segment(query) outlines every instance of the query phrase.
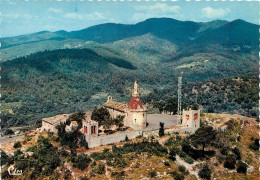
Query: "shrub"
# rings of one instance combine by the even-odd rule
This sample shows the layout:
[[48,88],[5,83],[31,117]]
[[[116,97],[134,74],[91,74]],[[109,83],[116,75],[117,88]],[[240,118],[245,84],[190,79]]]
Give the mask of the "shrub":
[[171,173],[174,178],[174,180],[184,180],[184,178],[185,178],[183,174],[181,174],[179,173],[175,171]]
[[244,173],[244,175],[247,171],[247,164],[241,161],[238,162],[237,172],[240,173]]
[[198,172],[200,173],[198,173],[201,178],[203,179],[210,180],[211,178],[211,171],[208,166],[207,164]]
[[127,135],[126,134],[125,141],[129,141],[129,139]]
[[181,158],[185,158],[187,155],[185,152],[181,151],[180,150],[179,154]]
[[182,137],[181,139],[181,136],[177,135],[176,138],[177,141],[181,141]]
[[253,150],[258,151],[259,149],[259,139],[255,139],[255,141],[249,145],[249,148]]
[[64,179],[66,180],[70,178],[71,174],[70,170],[68,169],[66,169],[64,173]]
[[190,157],[187,157],[183,160],[186,160],[184,161],[190,164],[193,164],[194,160]]
[[179,171],[183,173],[183,175],[186,171],[186,170],[185,166],[181,165],[179,166],[178,167]]
[[80,177],[80,180],[88,180],[87,176],[85,175],[84,175]]
[[18,142],[15,142],[13,146],[15,148],[19,148],[23,146],[21,144],[20,141],[16,141]]
[[225,156],[221,154],[217,156],[217,159],[219,163],[221,163],[225,160]]
[[23,170],[24,171],[28,166],[28,161],[24,160],[20,160],[22,161],[16,161],[16,163],[15,168],[19,170]]
[[105,165],[103,164],[98,164],[98,166],[93,169],[93,173],[94,172],[98,174],[102,174],[105,173]]
[[1,178],[6,179],[12,178],[13,176],[9,174],[8,170],[6,170],[1,173]]
[[3,150],[1,153],[1,166],[5,165],[5,164],[9,165],[14,163],[14,162],[13,158],[8,156]]
[[117,177],[120,177],[125,176],[125,171],[121,171],[119,172],[113,171],[111,174],[112,177],[116,177],[116,179],[119,179]]
[[220,150],[220,152],[221,154],[226,155],[228,154],[230,148],[226,146],[224,147]]
[[77,156],[72,158],[71,162],[73,163],[73,167],[80,168],[78,169],[82,170],[86,169],[91,161],[91,160],[88,156],[84,154],[81,154]]
[[175,155],[176,157],[176,150],[172,148],[173,149],[170,149],[169,155],[169,159],[175,161],[176,159]]
[[4,135],[10,135],[14,134],[14,131],[11,129],[7,129],[4,131]]
[[224,167],[230,169],[234,169],[235,168],[236,160],[235,155],[231,154],[227,156],[224,163]]
[[241,160],[241,154],[240,150],[236,147],[231,151],[235,154],[237,160]]
[[60,155],[63,157],[68,157],[69,155],[69,154],[66,150],[62,149],[61,148]]
[[166,166],[170,166],[170,165],[169,161],[165,161],[164,164]]
[[149,172],[149,176],[152,178],[154,178],[156,175],[157,174],[155,170],[153,170]]

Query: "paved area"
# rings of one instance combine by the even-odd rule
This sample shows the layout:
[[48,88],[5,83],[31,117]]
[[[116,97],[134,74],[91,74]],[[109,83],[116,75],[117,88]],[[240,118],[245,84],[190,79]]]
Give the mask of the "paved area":
[[0,138],[0,144],[5,143],[6,143],[17,140],[24,138],[24,135],[17,135],[19,136],[15,136],[11,138],[8,137],[10,136],[5,136]]
[[149,123],[147,127],[143,130],[146,131],[155,130],[160,128],[160,122],[164,122],[164,127],[171,127],[175,125],[177,125],[177,116],[175,115],[158,114],[157,114],[147,114],[147,122]]

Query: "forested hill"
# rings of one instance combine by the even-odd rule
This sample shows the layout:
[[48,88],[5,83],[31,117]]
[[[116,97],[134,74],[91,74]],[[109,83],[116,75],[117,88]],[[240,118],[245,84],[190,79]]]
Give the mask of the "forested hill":
[[[2,104],[1,108],[2,114],[2,122],[4,126],[18,126],[26,124],[32,124],[44,117],[47,117],[62,113],[67,113],[96,108],[105,102],[108,95],[112,95],[118,101],[129,102],[132,87],[135,80],[139,81],[141,97],[150,104],[154,101],[166,99],[161,95],[171,95],[171,93],[162,91],[162,93],[153,100],[148,101],[144,96],[155,90],[165,89],[177,86],[176,82],[180,71],[186,69],[183,73],[184,81],[186,83],[194,82],[195,79],[199,80],[214,79],[221,77],[231,77],[239,75],[243,72],[248,75],[253,75],[257,73],[251,65],[243,70],[245,63],[254,63],[250,61],[244,62],[237,60],[232,69],[219,71],[218,66],[224,65],[220,63],[232,63],[233,60],[224,62],[225,59],[217,59],[206,64],[199,59],[186,62],[188,60],[183,59],[177,62],[160,62],[155,64],[137,61],[116,52],[108,54],[104,49],[99,49],[95,51],[88,49],[64,49],[51,51],[39,52],[26,57],[23,57],[1,63],[2,71]],[[208,99],[208,96],[200,96],[204,100]],[[244,95],[250,91],[243,91]],[[223,83],[223,87],[228,86]],[[209,106],[205,106],[206,111]],[[217,90],[214,96],[218,94]],[[186,92],[190,93],[191,89]],[[253,95],[254,93],[249,94],[249,96]],[[252,104],[252,108],[256,105]],[[252,84],[250,80],[249,84]],[[193,101],[188,102],[193,103]]]
[[[138,81],[140,86],[141,98],[149,99],[148,95],[154,91],[165,92],[161,90],[177,87],[177,77],[182,74],[184,83],[189,87],[189,83],[193,83],[226,79],[243,76],[254,77],[259,75],[258,63],[259,59],[258,54],[259,50],[258,33],[259,26],[240,20],[230,22],[221,20],[204,23],[200,23],[189,21],[180,21],[169,18],[152,18],[133,25],[116,24],[110,23],[93,26],[82,30],[71,32],[62,31],[54,32],[43,31],[36,33],[14,37],[0,39],[2,46],[0,50],[2,71],[1,75],[2,93],[2,122],[4,126],[17,126],[27,124],[33,124],[36,120],[62,113],[67,113],[95,108],[105,102],[108,95],[112,95],[115,100],[128,102],[131,94],[131,89],[134,81]],[[203,100],[199,103],[205,106],[206,111],[212,107],[203,101],[210,98],[207,96],[200,96]],[[239,105],[222,111],[229,112],[240,111],[242,106]],[[164,101],[167,94],[166,92],[159,95]],[[215,91],[214,97],[220,92],[221,88]],[[250,97],[255,96],[255,92],[247,95]],[[151,103],[158,99],[145,101]],[[220,101],[219,106],[227,102]],[[256,106],[253,104],[250,111]],[[247,94],[244,90],[241,94]],[[249,80],[249,84],[254,83]],[[243,89],[238,88],[238,92]],[[224,83],[224,87],[228,86]]]
[[[246,77],[226,78],[203,82],[199,82],[186,84],[187,83],[183,84],[182,89],[182,106],[183,108],[195,106],[201,106],[204,112],[217,113],[244,114],[242,115],[257,117],[259,112],[258,105],[258,101],[259,97],[258,95],[259,89],[258,85],[259,79],[256,75],[255,77]],[[162,112],[163,111],[173,112],[175,115],[177,112],[177,85],[172,87],[163,89],[164,90],[155,90],[143,97],[143,101],[148,104],[152,105],[150,109],[156,109]]]
[[179,45],[185,45],[202,40],[205,43],[214,43],[234,45],[247,45],[256,46],[258,43],[257,35],[259,26],[242,20],[235,20],[230,22],[224,21],[214,21],[205,23],[201,23],[189,21],[181,21],[170,18],[151,18],[133,25],[109,23],[92,26],[88,28],[76,31],[69,32],[63,31],[52,32],[46,31],[21,36],[5,38],[0,38],[3,43],[1,48],[5,48],[16,45],[32,42],[50,40],[63,40],[67,38],[74,39],[79,39],[87,41],[94,41],[100,43],[114,42],[120,40],[150,33],[159,38],[168,40]]

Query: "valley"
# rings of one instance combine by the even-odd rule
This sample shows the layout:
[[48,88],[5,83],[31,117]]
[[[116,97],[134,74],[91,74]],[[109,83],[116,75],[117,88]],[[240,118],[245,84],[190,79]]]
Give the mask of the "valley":
[[[1,55],[2,79],[2,127],[30,125],[35,123],[44,117],[48,117],[63,113],[70,113],[82,110],[94,109],[104,103],[107,95],[112,95],[114,99],[125,102],[130,98],[130,89],[132,81],[137,81],[140,85],[140,94],[149,108],[149,112],[159,112],[163,107],[158,108],[158,104],[163,103],[170,107],[170,111],[174,113],[177,89],[177,79],[182,73],[184,86],[184,103],[202,105],[205,112],[216,112],[237,113],[257,117],[257,102],[258,50],[258,42],[257,38],[258,26],[241,20],[237,20],[230,22],[221,20],[204,23],[200,23],[188,21],[180,21],[168,18],[154,18],[132,25],[107,23],[72,32],[61,31],[53,32],[46,31],[14,37],[1,38],[2,45],[0,49]],[[198,86],[203,86],[210,83],[211,89],[208,94]],[[235,81],[237,77],[243,78],[241,82]],[[231,89],[225,89],[231,82]],[[198,92],[194,94],[193,86]]]

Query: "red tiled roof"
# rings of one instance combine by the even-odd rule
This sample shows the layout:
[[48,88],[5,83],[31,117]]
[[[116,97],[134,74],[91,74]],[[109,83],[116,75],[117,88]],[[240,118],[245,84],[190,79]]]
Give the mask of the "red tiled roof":
[[127,104],[120,103],[115,101],[110,101],[103,104],[104,107],[110,108],[124,112],[124,111],[127,106]]
[[141,102],[139,97],[132,97],[129,103],[128,108],[131,109],[136,110],[140,109],[144,109]]
[[77,121],[71,121],[72,125],[77,126],[78,126]]

